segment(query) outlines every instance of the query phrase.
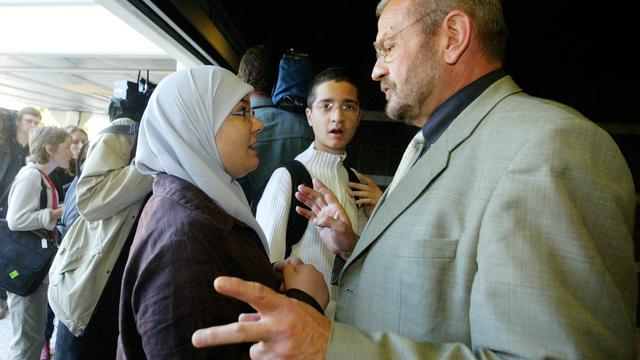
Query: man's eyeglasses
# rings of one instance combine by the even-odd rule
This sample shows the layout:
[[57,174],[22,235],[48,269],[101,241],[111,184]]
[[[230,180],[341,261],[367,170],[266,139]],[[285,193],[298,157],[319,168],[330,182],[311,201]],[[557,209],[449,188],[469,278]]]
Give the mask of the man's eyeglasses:
[[243,108],[242,110],[234,112],[231,112],[230,115],[237,116],[243,116],[247,121],[251,121],[254,116],[255,116],[255,112],[253,109],[249,109]]
[[314,105],[314,108],[325,113],[331,113],[339,107],[347,114],[354,115],[359,112],[359,104],[352,102],[346,102],[340,105],[334,104],[336,103],[323,101]]
[[373,42],[373,46],[376,53],[377,59],[381,60],[385,63],[388,63],[392,61],[391,51],[393,48],[393,46],[389,47],[385,47],[385,43],[389,40],[395,37],[413,25],[417,23],[426,18],[434,12],[430,11],[424,15],[407,25],[402,28],[393,34],[385,38],[378,42]]
[[37,119],[27,118],[22,118],[21,120],[26,123],[35,127],[37,127],[40,125],[41,121],[42,120]]

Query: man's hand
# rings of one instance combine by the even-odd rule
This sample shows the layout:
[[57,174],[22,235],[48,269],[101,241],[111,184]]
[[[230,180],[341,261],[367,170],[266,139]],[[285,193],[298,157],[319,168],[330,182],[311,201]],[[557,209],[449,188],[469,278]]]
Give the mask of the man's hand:
[[383,193],[374,181],[369,177],[356,171],[355,174],[361,182],[360,183],[348,182],[350,188],[349,195],[355,198],[358,205],[362,206],[366,217],[368,219]]
[[313,185],[316,190],[300,185],[296,194],[296,198],[308,206],[311,211],[300,207],[296,207],[296,211],[301,215],[309,219],[316,227],[324,244],[335,254],[345,260],[348,258],[356,244],[358,237],[354,232],[349,218],[346,212],[330,189],[325,186],[319,179],[313,179]]
[[250,355],[252,359],[325,359],[331,327],[331,322],[310,306],[294,299],[287,298],[260,284],[230,277],[218,277],[214,283],[215,289],[220,293],[248,303],[258,312],[254,314],[240,314],[239,322],[197,330],[192,337],[192,343],[196,348],[251,342],[257,342],[250,348]]

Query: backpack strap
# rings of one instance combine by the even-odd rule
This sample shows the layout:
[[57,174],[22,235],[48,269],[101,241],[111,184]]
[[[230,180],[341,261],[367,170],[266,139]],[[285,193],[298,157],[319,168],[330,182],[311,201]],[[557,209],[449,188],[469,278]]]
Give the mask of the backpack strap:
[[[130,125],[111,125],[99,132],[99,134],[128,134],[130,135],[135,134],[138,132],[140,124],[139,123],[135,123]],[[81,148],[79,152],[78,159],[76,162],[76,172],[75,170],[76,177],[80,177],[82,170],[82,166],[85,160],[80,160],[85,157],[90,142],[86,142]]]
[[309,209],[306,205],[294,197],[297,190],[298,185],[303,184],[308,187],[313,187],[311,176],[305,166],[300,162],[296,160],[293,160],[283,165],[283,166],[289,173],[291,177],[291,198],[288,218],[287,223],[286,237],[285,258],[289,257],[292,250],[292,246],[299,242],[305,232],[308,222],[307,218],[299,214],[295,210],[296,206],[300,206]]
[[[6,212],[8,205],[8,197],[10,190],[13,185],[14,179],[11,183],[5,190],[0,199],[1,204],[0,205],[0,214],[3,219],[6,217]],[[40,177],[41,181],[40,204],[40,209],[45,209],[47,206],[47,199],[46,186],[41,175]]]
[[[141,123],[136,123],[129,125],[112,125],[102,130],[99,134],[105,134],[109,133],[114,134],[137,135]],[[130,155],[129,161],[132,161],[135,156],[135,154],[137,147],[137,136],[136,136],[131,150]]]
[[10,183],[0,197],[0,218],[5,219],[8,205],[8,197],[12,184],[13,183]]
[[[43,209],[47,208],[47,199],[46,186],[43,178],[40,175],[41,183],[40,202],[40,209]],[[54,191],[53,188],[52,191]]]
[[272,104],[273,105],[265,105],[253,106],[252,108],[253,110],[265,108],[277,108],[277,106]]
[[[347,164],[342,163],[344,164],[343,165],[347,171],[348,175],[348,180],[349,182],[360,183],[360,181],[353,169]],[[354,197],[355,200],[357,200],[360,198],[358,197]]]
[[109,133],[114,134],[133,134],[137,133],[138,130],[140,125],[139,123],[133,123],[135,124],[127,125],[111,125],[108,127],[102,130],[99,134],[105,134]]
[[347,165],[345,165],[345,169],[347,170],[349,182],[359,183],[360,181],[357,176],[353,169]]

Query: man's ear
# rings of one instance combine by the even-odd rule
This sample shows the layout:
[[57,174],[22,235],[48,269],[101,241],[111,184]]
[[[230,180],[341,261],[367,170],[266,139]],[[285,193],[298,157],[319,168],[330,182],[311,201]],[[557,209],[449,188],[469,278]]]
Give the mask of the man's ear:
[[308,121],[308,125],[311,126],[312,126],[312,110],[310,108],[306,108],[305,111],[306,116]]
[[457,63],[469,46],[472,34],[472,24],[471,17],[467,14],[458,10],[453,10],[445,18],[443,22],[444,26],[444,34],[446,37],[446,45],[444,48],[444,59],[446,63],[451,65]]

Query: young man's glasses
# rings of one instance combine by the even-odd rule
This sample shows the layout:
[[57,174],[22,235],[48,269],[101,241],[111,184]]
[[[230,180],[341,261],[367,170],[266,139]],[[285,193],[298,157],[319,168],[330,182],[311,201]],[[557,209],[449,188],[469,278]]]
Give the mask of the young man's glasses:
[[253,109],[249,109],[243,108],[242,110],[234,112],[231,112],[230,115],[239,116],[243,116],[247,121],[251,121],[254,116],[255,116],[255,112]]
[[327,102],[323,101],[315,104],[314,108],[325,113],[331,113],[339,107],[341,110],[347,114],[354,115],[359,112],[359,104],[352,102],[346,102],[340,105],[336,104],[332,102]]

